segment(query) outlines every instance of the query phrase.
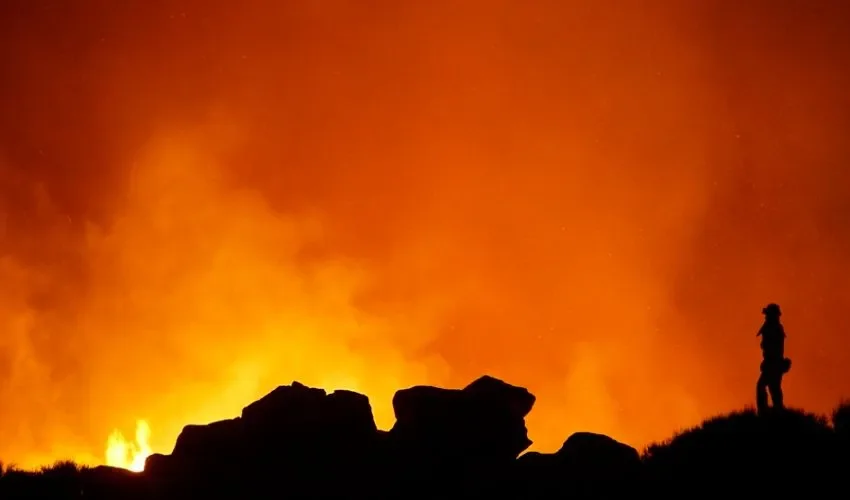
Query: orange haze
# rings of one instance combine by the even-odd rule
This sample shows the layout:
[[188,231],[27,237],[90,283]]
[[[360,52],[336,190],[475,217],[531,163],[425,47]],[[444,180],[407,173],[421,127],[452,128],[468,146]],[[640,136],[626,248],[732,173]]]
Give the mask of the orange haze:
[[149,422],[151,449],[169,453],[182,425],[229,417],[277,385],[297,380],[313,385],[353,388],[370,395],[380,426],[391,426],[393,390],[421,382],[459,387],[485,372],[528,387],[539,399],[528,421],[536,449],[553,450],[576,429],[604,432],[639,446],[711,414],[750,404],[757,374],[760,309],[769,300],[782,304],[794,368],[786,383],[789,403],[824,412],[850,391],[848,260],[850,253],[850,19],[844,1],[503,1],[282,1],[6,0],[0,14],[0,457],[27,467],[65,457],[101,464],[113,430],[133,437],[137,420]]

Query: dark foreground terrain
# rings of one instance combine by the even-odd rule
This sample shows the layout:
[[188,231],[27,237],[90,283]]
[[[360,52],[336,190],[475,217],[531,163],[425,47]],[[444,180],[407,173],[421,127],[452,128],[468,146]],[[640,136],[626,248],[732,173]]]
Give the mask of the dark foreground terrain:
[[367,397],[348,391],[327,392],[297,384],[280,387],[244,409],[240,417],[207,425],[188,425],[182,432],[171,455],[151,455],[142,474],[106,467],[80,468],[71,463],[60,463],[36,473],[5,469],[0,476],[0,499],[134,499],[281,498],[465,498],[614,498],[644,495],[678,497],[751,494],[790,498],[841,495],[850,480],[850,406],[841,406],[829,419],[793,410],[760,416],[748,411],[715,418],[640,453],[633,448],[605,436],[588,433],[573,434],[555,454],[522,453],[530,444],[524,422],[536,399],[527,390],[486,376],[459,390],[420,386],[398,391],[393,401],[397,422],[389,432],[377,430]]

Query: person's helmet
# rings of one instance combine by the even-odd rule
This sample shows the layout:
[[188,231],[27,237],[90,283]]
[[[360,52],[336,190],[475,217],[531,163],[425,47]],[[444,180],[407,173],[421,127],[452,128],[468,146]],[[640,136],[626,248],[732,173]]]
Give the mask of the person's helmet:
[[779,305],[774,303],[771,303],[763,308],[762,313],[766,316],[774,316],[776,317],[781,316],[781,311]]

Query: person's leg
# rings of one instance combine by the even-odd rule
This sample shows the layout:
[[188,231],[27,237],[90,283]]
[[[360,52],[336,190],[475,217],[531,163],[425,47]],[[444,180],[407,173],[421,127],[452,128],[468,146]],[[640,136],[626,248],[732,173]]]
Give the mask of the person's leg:
[[767,392],[767,381],[763,372],[757,381],[756,394],[757,410],[760,414],[764,412],[768,409]]
[[767,386],[770,393],[770,397],[772,402],[773,407],[777,409],[783,409],[784,407],[783,393],[781,388],[782,376],[781,374],[772,377]]

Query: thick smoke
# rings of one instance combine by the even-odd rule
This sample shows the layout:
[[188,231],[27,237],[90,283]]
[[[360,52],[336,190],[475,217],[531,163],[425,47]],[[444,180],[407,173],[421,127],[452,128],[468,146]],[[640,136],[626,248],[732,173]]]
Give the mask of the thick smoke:
[[708,415],[751,402],[758,363],[756,332],[763,303],[776,300],[784,306],[794,369],[787,382],[789,402],[824,412],[846,392],[847,256],[850,246],[847,130],[850,124],[848,16],[839,2],[613,2],[346,2],[104,1],[12,0],[1,6],[0,153],[0,396],[1,458],[28,465],[67,456],[98,463],[110,430],[148,418],[155,450],[168,452],[182,424],[235,416],[243,405],[277,385],[293,381],[360,390],[371,396],[381,426],[392,425],[391,394],[398,387],[420,383],[460,385],[485,372],[528,386],[540,398],[528,422],[538,449],[550,449],[578,428],[606,432],[639,446]]

